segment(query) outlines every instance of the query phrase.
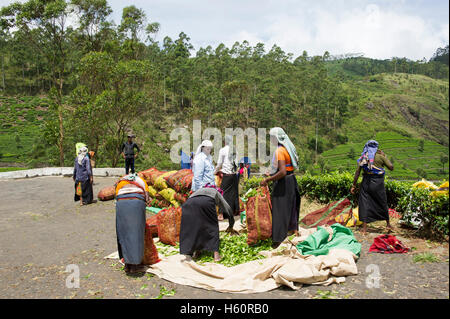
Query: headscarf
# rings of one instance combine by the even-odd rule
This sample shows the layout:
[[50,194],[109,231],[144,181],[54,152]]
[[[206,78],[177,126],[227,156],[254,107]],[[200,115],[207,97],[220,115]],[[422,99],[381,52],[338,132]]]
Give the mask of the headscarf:
[[137,176],[138,177],[137,173],[132,173],[130,174],[129,174],[121,178],[121,180],[134,181],[136,181]]
[[200,154],[202,150],[202,147],[213,147],[213,145],[211,141],[209,140],[204,140],[198,147],[194,157]]
[[216,186],[209,183],[208,183],[202,187],[205,188],[212,188],[216,189],[223,197],[223,190],[220,188]]
[[85,146],[84,146],[80,148],[78,153],[77,160],[79,165],[83,164],[82,163],[82,161],[86,156],[88,152],[88,148]]
[[375,156],[376,153],[378,149],[379,143],[375,140],[369,140],[365,145],[362,152],[360,157],[357,161],[360,166],[367,164],[369,169],[371,169]]
[[[285,147],[289,154],[291,159],[291,163],[294,169],[295,170],[298,166],[298,157],[295,146],[293,144],[288,136],[281,127],[274,127],[269,131],[269,135],[273,136],[277,138],[278,143]],[[278,163],[276,160],[272,160],[271,174],[273,174],[277,171],[278,167]],[[275,158],[275,153],[274,156]]]

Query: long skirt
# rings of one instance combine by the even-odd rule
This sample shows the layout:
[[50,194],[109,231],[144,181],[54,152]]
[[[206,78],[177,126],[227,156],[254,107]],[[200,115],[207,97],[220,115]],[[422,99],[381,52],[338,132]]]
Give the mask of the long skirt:
[[272,194],[271,193],[272,201],[272,241],[278,243],[283,241],[287,237],[288,231],[293,231],[298,230],[298,224],[301,200],[297,182],[294,174],[290,174],[279,180],[274,182]]
[[238,176],[235,174],[228,176],[223,176],[222,182],[220,187],[223,191],[223,197],[230,207],[234,215],[239,215],[240,208],[239,207],[239,196],[238,191],[239,183]]
[[[134,193],[130,194],[120,195],[117,197],[116,210],[116,231],[119,257],[124,259],[125,263],[136,265],[141,264],[143,258],[144,252],[145,229],[146,217],[145,211],[146,205],[143,195],[139,194]],[[132,197],[143,198],[141,199],[118,200],[122,198],[126,198]]]
[[389,215],[386,192],[384,182],[384,177],[365,175],[364,174],[360,189],[359,200],[359,219],[364,222],[368,223],[380,220],[389,220]]
[[219,229],[215,203],[214,199],[208,196],[197,196],[188,199],[182,206],[182,213],[180,231],[180,254],[191,255],[196,251],[206,250],[212,252],[219,251]]
[[[83,203],[91,203],[93,200],[93,189],[92,184],[91,184],[89,179],[86,181],[82,181],[81,184],[82,194],[81,198]],[[79,181],[76,181],[75,184],[75,190],[74,201],[78,201],[80,200],[80,196],[77,195],[76,192],[77,185]]]

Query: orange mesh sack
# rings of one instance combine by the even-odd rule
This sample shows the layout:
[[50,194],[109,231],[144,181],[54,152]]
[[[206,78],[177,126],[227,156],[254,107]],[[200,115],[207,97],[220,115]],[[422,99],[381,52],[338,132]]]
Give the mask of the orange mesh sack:
[[157,178],[166,173],[168,172],[164,171],[161,171],[154,169],[156,170],[154,170],[150,172],[146,173],[146,176],[148,180],[147,183],[150,185],[154,185],[155,182]]
[[142,264],[147,265],[151,265],[156,263],[160,261],[157,249],[154,243],[152,233],[153,231],[148,223],[146,223],[145,232],[144,254],[142,262]]
[[188,174],[179,179],[175,185],[172,187],[179,193],[188,193],[191,189],[191,188],[193,177],[194,176],[192,172]]
[[[352,205],[349,199],[343,197],[341,200],[333,202],[326,206],[322,208],[312,212],[305,216],[300,222],[310,228],[327,225],[331,225],[337,222],[336,217],[340,221],[340,216],[345,214],[351,212]],[[341,224],[345,225],[347,221],[343,219]]]
[[181,207],[175,208],[176,207],[171,207],[166,209],[161,210],[158,214],[158,232],[159,238],[162,243],[170,245],[175,246],[178,241],[179,243],[179,239],[181,220]]
[[188,199],[188,195],[180,193],[175,193],[174,195],[174,199],[180,203],[183,204]]
[[154,215],[146,219],[146,227],[148,227],[152,237],[158,237],[158,222],[157,215]]
[[174,188],[177,183],[184,177],[190,174],[193,174],[191,169],[182,169],[168,176],[164,177],[169,188]]
[[100,191],[97,196],[99,200],[104,201],[110,200],[114,199],[115,195],[115,186],[110,186],[102,189]]
[[260,240],[264,240],[272,237],[272,224],[271,205],[270,194],[267,186],[265,187],[260,187],[258,190],[257,195],[248,199],[246,206],[246,216],[248,233],[247,244],[252,245],[256,244]]
[[149,183],[151,174],[159,171],[154,167],[151,168],[143,171],[138,172],[138,176],[145,180],[148,184]]

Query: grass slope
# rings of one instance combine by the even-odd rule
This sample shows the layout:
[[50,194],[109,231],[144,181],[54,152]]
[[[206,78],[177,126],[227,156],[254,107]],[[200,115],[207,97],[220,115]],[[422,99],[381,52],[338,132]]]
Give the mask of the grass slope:
[[30,154],[35,144],[39,141],[44,123],[48,116],[47,112],[49,105],[48,100],[44,97],[33,96],[15,97],[10,97],[0,96],[0,163],[4,164],[1,166],[12,165],[21,166],[27,164],[31,158]]
[[[436,180],[448,178],[449,165],[448,160],[444,167],[446,172],[441,171],[443,166],[440,160],[440,155],[444,154],[448,156],[448,148],[432,141],[426,140],[424,142],[423,152],[419,150],[419,139],[404,136],[392,131],[384,131],[376,134],[375,138],[379,143],[381,148],[394,165],[394,171],[386,173],[391,177],[401,179],[418,179],[417,169],[420,168],[426,172],[426,178]],[[340,145],[333,149],[327,151],[322,154],[328,161],[329,167],[333,169],[348,170],[353,171],[356,167],[356,161],[359,157],[365,142],[361,141]]]

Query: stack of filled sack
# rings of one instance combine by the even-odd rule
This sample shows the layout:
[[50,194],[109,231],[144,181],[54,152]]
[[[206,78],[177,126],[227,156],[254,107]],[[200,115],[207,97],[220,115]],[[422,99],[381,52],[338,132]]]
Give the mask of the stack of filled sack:
[[[181,205],[186,201],[190,194],[193,175],[192,170],[188,169],[169,171],[161,171],[153,167],[144,171],[138,172],[138,175],[148,183],[150,199],[146,206],[159,208],[163,209],[146,220],[146,235],[147,241],[151,242],[150,238],[157,237],[163,243],[175,246],[179,240],[179,236],[181,220]],[[98,194],[99,201],[111,200],[115,198],[115,186],[110,186],[102,189]]]
[[193,176],[192,170],[188,169],[184,169],[177,171],[160,171],[154,167],[147,170],[139,172],[138,175],[146,181],[149,187],[149,191],[151,198],[150,206],[160,208],[164,208],[172,206],[177,207],[181,206],[188,198],[191,187]]
[[[177,171],[160,171],[154,167],[144,171],[138,172],[138,176],[139,176],[146,181],[149,187],[150,201],[147,206],[159,208],[178,207],[182,205],[187,199],[190,193],[193,176],[192,170],[188,169],[184,169]],[[98,194],[98,199],[102,201],[111,200],[115,198],[115,185],[103,188]]]

